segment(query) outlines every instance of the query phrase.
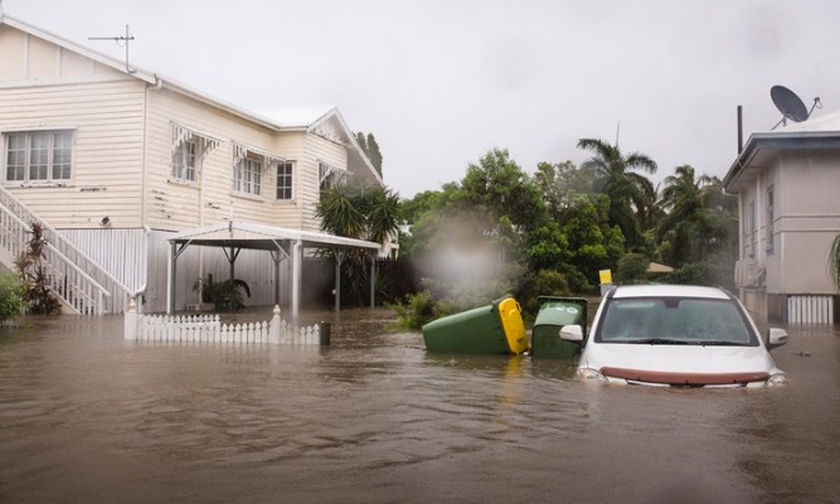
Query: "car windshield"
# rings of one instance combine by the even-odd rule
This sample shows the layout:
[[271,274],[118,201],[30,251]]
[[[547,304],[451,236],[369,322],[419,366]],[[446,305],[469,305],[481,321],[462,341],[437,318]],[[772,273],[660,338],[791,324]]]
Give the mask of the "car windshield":
[[738,306],[731,300],[684,298],[628,298],[608,300],[602,322],[596,336],[596,341],[608,343],[710,345],[754,345],[758,344]]

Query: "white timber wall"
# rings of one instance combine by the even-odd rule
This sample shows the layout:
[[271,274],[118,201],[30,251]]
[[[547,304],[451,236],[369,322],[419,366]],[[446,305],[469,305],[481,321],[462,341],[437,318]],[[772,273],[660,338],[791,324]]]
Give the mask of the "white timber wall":
[[[140,224],[140,185],[142,166],[144,102],[145,83],[3,24],[0,28],[0,132],[54,129],[73,129],[74,133],[71,180],[65,187],[6,184],[10,191],[54,227],[91,227],[107,215],[114,226],[137,228]],[[5,158],[0,163],[0,180],[5,181]]]
[[343,145],[314,134],[310,133],[306,135],[303,162],[303,170],[301,170],[301,179],[298,185],[300,189],[300,198],[303,205],[303,219],[301,228],[310,231],[320,231],[320,221],[315,214],[320,195],[319,163],[324,162],[334,167],[347,169],[347,150]]
[[140,227],[132,229],[58,229],[62,234],[78,246],[82,251],[130,289],[134,291],[142,287],[145,282],[148,263],[146,256],[146,231]]
[[[300,194],[300,161],[303,151],[303,132],[278,133],[167,89],[149,89],[147,166],[145,197],[145,221],[149,227],[161,229],[182,230],[227,220],[233,214],[236,219],[282,227],[301,228],[302,217],[300,201],[276,201],[276,168],[263,166],[260,196],[238,194],[233,191],[234,160],[233,143],[256,148],[276,155],[281,158],[296,162],[295,193]],[[172,182],[172,121],[207,134],[222,141],[217,147],[205,155],[195,184]]]

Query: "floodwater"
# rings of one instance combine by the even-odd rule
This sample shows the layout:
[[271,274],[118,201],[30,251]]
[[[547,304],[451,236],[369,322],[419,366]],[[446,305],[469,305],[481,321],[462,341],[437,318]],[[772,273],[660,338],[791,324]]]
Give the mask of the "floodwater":
[[382,309],[309,315],[333,321],[333,344],[330,348],[186,346],[124,342],[121,317],[98,319],[69,318],[35,321],[35,328],[0,331],[0,502],[605,502],[840,502],[840,333],[830,329],[791,329],[791,343],[772,352],[779,366],[788,372],[791,384],[774,390],[677,390],[582,383],[573,378],[573,362],[515,357],[455,357],[426,355],[420,334],[398,334],[386,328],[392,314]]

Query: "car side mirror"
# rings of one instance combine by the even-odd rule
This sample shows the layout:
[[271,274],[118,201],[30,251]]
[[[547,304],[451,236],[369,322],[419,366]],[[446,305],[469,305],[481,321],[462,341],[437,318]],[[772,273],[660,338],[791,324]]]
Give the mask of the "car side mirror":
[[782,346],[786,344],[788,339],[788,333],[784,329],[778,328],[769,328],[767,334],[767,346],[769,350]]
[[563,340],[577,343],[581,343],[583,340],[583,333],[582,326],[576,324],[574,325],[565,325],[561,327],[560,332],[560,338]]

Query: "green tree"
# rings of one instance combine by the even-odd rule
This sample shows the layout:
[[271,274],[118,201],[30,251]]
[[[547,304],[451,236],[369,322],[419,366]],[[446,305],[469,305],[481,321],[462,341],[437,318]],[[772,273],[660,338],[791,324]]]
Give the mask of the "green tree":
[[657,163],[644,154],[634,152],[625,156],[616,145],[612,145],[600,139],[580,138],[577,147],[589,151],[594,155],[582,165],[585,169],[592,170],[596,177],[596,190],[607,195],[610,200],[609,219],[611,224],[619,226],[630,248],[644,246],[642,232],[636,213],[645,200],[645,193],[649,194],[652,187],[649,180],[642,175],[630,170],[639,170],[649,173],[656,173]]
[[356,132],[355,137],[357,142],[370,161],[372,165],[379,175],[382,176],[382,164],[383,158],[378,144],[373,134],[369,132],[366,136],[363,132]]
[[696,178],[694,169],[688,165],[676,167],[675,174],[665,178],[659,205],[665,212],[659,222],[656,235],[660,244],[659,252],[666,262],[678,267],[686,263],[704,261],[711,255],[731,252],[734,258],[734,241],[737,231],[737,221],[735,217],[735,197],[723,194],[720,180],[704,175]]
[[[399,211],[400,197],[390,189],[353,184],[341,184],[324,191],[316,208],[316,215],[321,221],[321,229],[331,234],[380,243],[397,234],[400,224]],[[352,304],[362,304],[366,298],[369,281],[369,252],[354,250],[346,253],[346,259],[342,264],[342,299]]]
[[477,164],[470,164],[460,185],[465,203],[474,205],[491,213],[498,218],[506,217],[512,226],[523,230],[532,229],[540,225],[546,217],[544,200],[539,188],[532,178],[520,168],[516,162],[511,159],[507,150],[495,148],[483,156]]

